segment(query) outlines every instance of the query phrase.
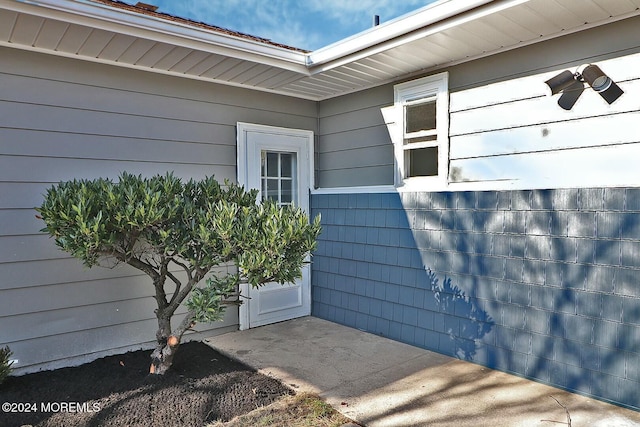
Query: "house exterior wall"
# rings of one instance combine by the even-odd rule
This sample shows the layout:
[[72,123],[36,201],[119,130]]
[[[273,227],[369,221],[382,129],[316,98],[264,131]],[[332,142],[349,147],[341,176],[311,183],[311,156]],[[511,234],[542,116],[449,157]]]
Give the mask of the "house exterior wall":
[[313,315],[465,360],[542,381],[546,383],[640,409],[640,288],[637,281],[640,274],[640,191],[636,188],[590,188],[579,189],[357,194],[323,194],[312,196],[313,214],[322,214],[323,228],[313,266]]
[[393,86],[386,85],[374,89],[332,99],[319,103],[319,128],[316,149],[316,180],[318,188],[323,188],[380,185],[393,185],[394,168],[393,147],[390,141],[388,131],[380,109],[393,103]]
[[[156,329],[152,288],[146,275],[126,266],[87,269],[66,253],[57,249],[51,239],[39,231],[43,226],[33,208],[40,205],[46,189],[56,182],[77,178],[116,177],[123,171],[147,176],[170,171],[183,178],[199,178],[213,174],[220,180],[236,180],[236,122],[241,121],[315,130],[317,123],[316,103],[311,102],[217,85],[5,48],[0,48],[0,232],[0,344],[9,345],[19,363],[15,366],[20,373],[83,362],[107,354],[150,345]],[[229,310],[223,322],[197,325],[198,337],[237,329],[237,310]]]
[[[640,290],[638,286],[640,234],[640,177],[633,161],[638,145],[637,98],[640,34],[636,31],[640,18],[628,20],[449,68],[451,166],[461,168],[461,175],[450,176],[448,188],[373,193],[348,187],[393,183],[393,148],[380,109],[393,104],[393,85],[320,103],[319,182],[327,187],[312,196],[312,214],[322,214],[323,229],[313,266],[313,314],[319,317],[640,410],[640,370]],[[564,112],[544,91],[544,81],[563,70],[594,62],[613,77],[627,93],[611,106],[588,88],[572,112]],[[359,152],[352,168],[326,161],[341,150]],[[381,147],[388,148],[386,163],[376,170],[374,159]],[[487,166],[472,168],[473,163]]]
[[[591,176],[610,175],[611,160],[623,161],[638,152],[638,137],[628,131],[630,124],[637,122],[638,104],[634,96],[623,96],[610,107],[591,89],[586,90],[572,111],[566,112],[556,104],[558,96],[547,96],[546,80],[566,69],[574,70],[582,64],[597,63],[628,92],[633,93],[640,83],[640,73],[637,66],[640,49],[639,16],[604,26],[455,66],[445,70],[434,70],[426,75],[449,71],[450,113],[450,169],[457,172],[452,175],[451,189],[488,188],[534,188],[557,187],[562,180],[563,186],[608,185],[622,185],[639,178],[633,165],[624,163],[625,175],[618,166],[610,182],[585,183],[584,176],[571,180],[567,168],[571,162],[592,168]],[[394,123],[386,123],[381,110],[393,105],[393,84],[320,102],[319,111],[320,120],[317,149],[317,180],[319,188],[331,188],[394,184],[393,146],[388,128]],[[607,157],[608,163],[597,161]],[[563,170],[552,170],[560,165]],[[544,176],[539,172],[543,166]]]

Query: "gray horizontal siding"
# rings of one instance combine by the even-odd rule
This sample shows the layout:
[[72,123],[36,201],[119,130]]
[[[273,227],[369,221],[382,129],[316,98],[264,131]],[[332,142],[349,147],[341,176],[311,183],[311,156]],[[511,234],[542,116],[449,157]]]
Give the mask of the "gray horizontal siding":
[[[602,68],[617,79],[625,94],[610,107],[595,91],[587,89],[571,111],[564,111],[556,103],[556,99],[544,95],[531,78],[521,79],[521,84],[532,88],[524,98],[503,103],[451,112],[450,143],[452,181],[468,181],[513,180],[518,188],[543,188],[602,185],[632,185],[640,179],[640,173],[633,160],[640,152],[640,138],[636,131],[640,108],[634,95],[640,88],[640,74],[634,66],[640,59],[640,53],[600,63]],[[473,88],[468,93],[458,92],[451,102],[465,102],[464,97],[478,97]],[[507,92],[500,84],[493,84],[495,92]],[[624,69],[633,70],[634,75],[622,74]],[[584,176],[584,170],[589,170],[588,176]]]
[[[149,289],[150,284],[146,276],[142,275],[128,275],[130,276],[99,279],[91,277],[84,281],[79,281],[26,287],[22,286],[3,290],[2,314],[6,316],[14,316],[52,310],[61,310],[81,306],[89,306],[93,304],[103,304],[108,302],[142,298],[150,296]],[[29,312],[25,313],[23,305],[14,303],[21,298],[29,302]],[[21,331],[5,331],[4,334],[21,334]],[[150,318],[151,317],[148,313],[144,315]],[[38,297],[44,294],[46,298]]]
[[380,109],[393,101],[393,89],[389,85],[382,87],[321,102],[319,111],[320,117],[320,128],[317,140],[316,149],[318,160],[316,165],[318,186],[322,188],[393,184],[394,169],[393,147]]
[[[471,181],[478,184],[509,181],[511,188],[539,188],[637,185],[640,173],[632,160],[640,153],[640,139],[635,131],[639,109],[635,94],[640,86],[640,74],[635,66],[640,59],[640,35],[637,31],[640,18],[636,17],[622,21],[455,67],[451,70],[450,163],[452,182]],[[557,104],[558,95],[548,96],[545,80],[565,69],[573,70],[586,63],[598,63],[624,90],[625,94],[610,106],[588,87],[571,111],[562,110]]]
[[34,213],[33,208],[28,208],[26,209],[0,209],[0,231],[3,236],[13,236],[27,234],[32,234],[39,231],[43,226],[42,221],[38,219]]
[[333,188],[334,187],[345,187],[345,183],[349,183],[353,186],[390,185],[388,181],[385,177],[393,173],[393,165],[376,166],[370,165],[366,165],[360,168],[353,168],[333,170],[321,171],[318,177],[321,183],[321,187]]
[[320,125],[319,134],[324,136],[339,133],[347,132],[356,129],[364,129],[379,126],[384,124],[384,120],[380,109],[382,105],[379,102],[372,106],[364,106],[356,110],[350,111],[338,111],[330,115],[326,109],[320,111],[324,120],[320,120]]
[[[0,284],[0,289],[25,289],[31,287],[37,287],[62,284],[71,285],[76,282],[88,283],[94,281],[141,276],[145,276],[141,272],[128,266],[122,266],[118,268],[95,268],[91,269],[79,266],[80,262],[68,254],[66,257],[46,260],[28,261],[28,269],[22,262],[8,262],[0,263],[0,274],[4,278]],[[102,286],[96,283],[96,288],[88,292],[89,297],[99,291],[109,293],[111,288]],[[55,274],[50,273],[55,270]],[[59,251],[62,255],[64,252]]]
[[[320,162],[326,165],[326,171],[330,171],[348,168],[350,167],[355,168],[367,167],[384,166],[388,165],[388,158],[394,154],[388,145],[363,148],[357,148],[326,153],[321,153],[318,155]],[[368,157],[365,164],[361,160],[364,156]]]
[[[449,71],[450,117],[451,181],[471,181],[489,184],[510,180],[514,188],[590,185],[626,185],[640,178],[630,164],[618,171],[619,178],[608,169],[598,170],[591,177],[601,176],[605,181],[580,182],[580,172],[563,170],[552,171],[542,178],[534,173],[543,169],[548,158],[538,153],[545,150],[552,156],[560,150],[589,147],[594,149],[564,154],[568,159],[574,153],[574,163],[595,162],[601,155],[615,159],[615,154],[602,153],[599,149],[601,145],[640,142],[631,124],[637,121],[633,118],[640,110],[633,94],[637,92],[640,78],[636,65],[640,49],[639,16],[625,20],[458,65],[445,70],[433,70],[428,74]],[[320,130],[316,149],[319,154],[318,181],[320,187],[344,187],[364,185],[393,184],[394,164],[392,144],[380,110],[393,104],[393,83],[373,89],[320,102]],[[557,97],[546,96],[545,80],[564,69],[574,69],[585,63],[599,63],[603,69],[615,78],[626,93],[611,107],[588,88],[572,112],[568,114],[557,105]],[[602,129],[602,123],[619,131],[607,139],[590,133],[589,128]],[[358,155],[352,154],[351,174],[345,157],[339,167],[332,160],[357,148]],[[379,146],[389,146],[386,168],[381,167]],[[569,138],[564,137],[573,123],[573,130],[580,129]],[[572,181],[561,182],[570,174],[577,177]],[[470,185],[466,183],[451,188]]]
[[76,305],[57,310],[45,310],[27,314],[11,316],[3,322],[7,334],[6,338],[11,341],[28,340],[45,336],[53,336],[78,331],[77,319],[84,319],[81,325],[84,331],[102,327],[106,324],[119,325],[154,319],[153,312],[156,307],[154,299],[146,295],[138,299],[129,298],[122,301],[110,301],[102,304],[92,301],[85,305]]
[[170,170],[180,177],[186,178],[190,177],[199,178],[214,174],[219,180],[228,179],[235,179],[235,165],[219,165],[203,163],[193,164],[178,162],[168,159],[164,162],[138,162],[123,160],[86,159],[3,155],[0,159],[0,179],[6,182],[23,180],[25,169],[30,171],[28,179],[32,182],[56,182],[70,180],[74,178],[89,178],[98,176],[108,178],[116,178],[122,171],[149,176],[165,173]]
[[[376,149],[380,147],[384,147],[392,153],[394,148],[384,139],[389,136],[385,125],[375,125],[377,126],[363,127],[323,135],[321,150],[317,150],[320,155],[329,155],[334,153],[343,152],[359,149]],[[327,167],[331,167],[330,163]],[[348,140],[349,144],[346,143]]]
[[[3,194],[0,198],[0,209],[32,209],[42,203],[42,197],[50,186],[50,183],[15,182],[0,182],[0,194]],[[11,225],[0,224],[0,230],[4,230]]]
[[473,158],[487,156],[493,156],[546,151],[553,151],[631,143],[638,142],[639,136],[628,129],[630,124],[640,123],[640,111],[632,111],[603,116],[561,121],[556,123],[532,124],[521,127],[515,127],[493,131],[489,134],[482,132],[473,133],[458,136],[452,139],[450,154],[451,159]]
[[[100,111],[9,101],[3,101],[5,114],[3,116],[2,127],[18,129],[29,129],[53,132],[61,132],[74,134],[125,137],[134,139],[154,137],[158,139],[171,141],[200,142],[210,140],[214,130],[212,124],[193,121],[153,117],[142,115],[136,116],[124,113],[116,113],[105,111]],[[68,120],[71,116],[75,120]]]
[[[154,318],[125,324],[114,324],[86,330],[77,330],[72,333],[47,336],[10,343],[15,358],[20,359],[20,365],[28,367],[15,372],[18,373],[32,370],[36,367],[50,369],[78,364],[111,354],[116,354],[135,349],[148,349],[153,348],[154,342],[148,338],[153,338],[153,332],[157,327],[157,322]],[[202,324],[200,328],[195,328],[197,332],[187,332],[183,338],[183,342],[232,331],[237,329],[237,320],[230,311],[224,323],[214,330],[208,330]],[[46,365],[41,361],[46,357]]]
[[[116,178],[123,171],[147,176],[171,171],[186,179],[214,175],[219,179],[236,180],[236,123],[239,121],[317,131],[317,105],[313,102],[153,74],[4,48],[0,48],[3,60],[0,64],[0,187],[0,295],[0,345],[9,345],[19,361],[18,373],[82,362],[105,354],[151,345],[155,332],[153,289],[147,276],[130,267],[86,269],[68,254],[57,249],[52,239],[39,231],[43,224],[33,208],[41,204],[43,195],[51,184],[70,179],[103,177]],[[237,328],[238,311],[230,308],[223,322],[198,325],[194,336],[206,336]]]
[[[149,295],[149,279],[144,273],[127,265],[122,265],[117,268],[88,268],[81,266],[78,260],[67,256],[66,258],[10,263],[0,263],[0,272],[4,280],[0,283],[0,289],[7,298],[0,302],[3,314],[19,314],[25,312],[20,303],[15,305],[13,299],[23,295],[30,298],[30,308],[33,312],[71,307],[78,305],[90,305],[93,301],[97,303],[110,301],[117,294],[116,301],[131,298],[138,298]],[[178,277],[183,277],[183,272],[179,267],[171,266],[170,271]],[[37,293],[43,290],[54,295],[47,298],[37,298]],[[227,271],[227,266],[222,266],[213,271]],[[79,292],[83,287],[87,288],[86,292]],[[54,294],[54,290],[60,290],[60,294]],[[26,265],[31,269],[25,269]]]
[[[130,135],[100,134],[89,134],[68,129],[64,131],[45,129],[39,130],[29,129],[5,128],[4,132],[8,146],[4,151],[6,155],[97,159],[106,160],[122,160],[148,162],[180,162],[190,164],[200,164],[205,159],[214,159],[219,166],[235,161],[235,144],[229,144],[229,140],[233,141],[235,129],[230,126],[212,126],[203,131],[203,135],[219,135],[220,143],[212,143],[212,141],[186,141],[183,136],[179,139],[153,139]],[[91,145],[86,144],[87,138],[91,138],[95,143]],[[14,121],[8,120],[4,123],[15,125]]]
[[[635,16],[621,21],[560,37],[544,42],[531,45],[455,66],[450,69],[449,85],[452,92],[475,88],[498,82],[502,82],[564,68],[573,69],[582,64],[619,57],[640,51],[638,28],[640,17]],[[484,104],[485,98],[476,98],[477,103]]]
[[13,236],[0,236],[0,263],[34,261],[44,259],[59,259],[68,257],[67,254],[57,249],[50,238],[41,233],[37,235]]
[[[54,104],[72,102],[78,105],[91,105],[91,98],[87,101],[85,92],[82,97],[85,100],[76,100],[73,93],[85,87],[89,90],[98,89],[108,99],[114,99],[124,108],[140,113],[143,106],[145,111],[157,109],[166,110],[162,114],[171,116],[183,114],[172,109],[166,109],[161,106],[173,99],[199,103],[204,102],[205,111],[220,105],[219,113],[223,114],[226,108],[239,108],[247,111],[246,115],[254,118],[262,113],[281,118],[278,125],[292,127],[292,116],[298,117],[299,128],[310,120],[314,127],[317,114],[316,103],[262,92],[253,92],[229,86],[223,86],[147,73],[141,71],[112,67],[54,56],[43,56],[14,49],[2,48],[2,57],[8,59],[2,63],[2,71],[4,75],[19,76],[72,85],[73,91],[64,91]],[[121,96],[128,94],[134,96],[134,103],[128,105]],[[135,101],[137,95],[152,98],[142,103]],[[187,113],[195,111],[195,107],[181,104],[181,108],[186,108]],[[29,61],[35,66],[24,69],[24,62]],[[227,116],[232,125],[236,121],[233,117]],[[73,101],[65,101],[68,97]],[[109,92],[112,88],[116,92]]]

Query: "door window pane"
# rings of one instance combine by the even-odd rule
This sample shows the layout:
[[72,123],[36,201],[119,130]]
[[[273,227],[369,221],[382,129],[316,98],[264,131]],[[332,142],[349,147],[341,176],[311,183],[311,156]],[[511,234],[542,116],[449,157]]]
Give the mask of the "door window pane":
[[298,203],[296,191],[297,185],[297,170],[296,153],[276,152],[269,152],[263,151],[261,156],[262,160],[262,200],[272,200],[281,205],[289,205]]
[[281,163],[281,177],[293,177],[293,159],[294,153],[280,153]]
[[266,198],[277,202],[279,201],[279,184],[278,179],[266,179],[267,185],[267,191]]
[[293,202],[292,184],[292,180],[282,180],[281,183],[281,203],[284,204],[289,204]]
[[278,153],[267,153],[266,158],[266,176],[271,177],[277,177],[278,175]]

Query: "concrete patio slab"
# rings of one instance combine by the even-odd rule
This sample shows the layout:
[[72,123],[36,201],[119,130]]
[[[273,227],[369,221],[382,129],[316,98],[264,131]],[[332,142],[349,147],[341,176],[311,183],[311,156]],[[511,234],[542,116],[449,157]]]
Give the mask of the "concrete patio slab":
[[475,426],[568,426],[567,410],[573,427],[623,427],[640,426],[640,413],[463,361],[445,356],[313,317],[306,317],[248,330],[229,333],[211,338],[205,341],[219,351],[243,362],[265,374],[276,377],[296,390],[317,393],[340,412],[361,424],[372,427],[444,426],[458,427]]

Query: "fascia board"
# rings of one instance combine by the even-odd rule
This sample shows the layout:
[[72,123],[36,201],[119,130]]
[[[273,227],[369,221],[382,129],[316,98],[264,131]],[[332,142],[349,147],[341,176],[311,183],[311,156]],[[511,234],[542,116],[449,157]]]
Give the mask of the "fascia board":
[[395,41],[395,44],[401,44],[406,42],[405,37],[422,37],[423,35],[412,34],[419,30],[428,30],[436,24],[455,16],[490,3],[506,3],[510,6],[514,3],[523,3],[530,0],[495,1],[491,0],[443,0],[408,15],[370,29],[356,35],[310,53],[308,57],[308,66],[315,68],[329,69],[320,66],[338,61],[347,62],[352,62],[352,54],[360,52],[364,56],[370,55],[370,49],[379,50],[385,50],[390,41]]
[[225,34],[216,33],[177,22],[167,21],[155,17],[112,8],[105,5],[84,0],[70,0],[66,1],[52,0],[0,0],[0,7],[6,9],[93,27],[180,46],[257,62],[308,75],[305,53],[274,46]]

